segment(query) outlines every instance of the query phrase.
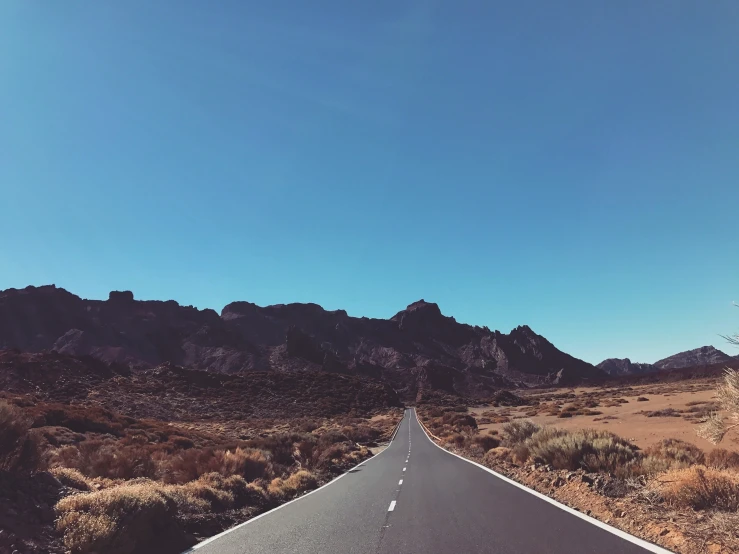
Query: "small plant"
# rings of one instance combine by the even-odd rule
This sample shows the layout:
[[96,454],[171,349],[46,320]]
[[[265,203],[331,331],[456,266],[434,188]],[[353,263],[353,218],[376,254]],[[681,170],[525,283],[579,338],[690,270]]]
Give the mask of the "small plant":
[[504,446],[514,446],[523,442],[541,429],[541,427],[529,420],[518,420],[506,424],[502,429],[503,441]]
[[734,512],[739,508],[739,485],[735,477],[727,473],[702,467],[694,467],[687,469],[674,471],[665,475],[667,485],[663,493],[664,498],[675,506],[700,510],[708,508]]

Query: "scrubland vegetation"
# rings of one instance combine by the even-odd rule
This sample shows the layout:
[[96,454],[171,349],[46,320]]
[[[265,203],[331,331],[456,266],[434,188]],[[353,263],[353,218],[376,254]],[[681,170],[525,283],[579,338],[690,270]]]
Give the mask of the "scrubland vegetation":
[[[64,549],[73,553],[103,552],[112,554],[177,552],[196,542],[318,486],[372,455],[368,447],[388,439],[403,412],[395,409],[386,418],[336,417],[328,419],[304,418],[257,423],[263,429],[280,426],[281,432],[245,433],[252,438],[235,438],[198,430],[196,426],[130,418],[98,407],[25,402],[22,398],[0,400],[0,463],[4,472],[46,471],[55,477],[58,501],[53,506],[55,525]],[[47,551],[58,551],[61,547],[50,546]]]

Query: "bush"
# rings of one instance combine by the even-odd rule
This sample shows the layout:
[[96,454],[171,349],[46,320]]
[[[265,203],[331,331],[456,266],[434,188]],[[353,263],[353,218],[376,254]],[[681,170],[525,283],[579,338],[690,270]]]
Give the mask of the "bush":
[[378,429],[365,425],[358,425],[356,426],[347,426],[342,429],[342,434],[352,441],[358,443],[365,444],[374,443],[382,433]]
[[525,463],[529,459],[530,455],[529,449],[525,443],[518,443],[512,447],[511,452],[511,457],[514,462],[521,464]]
[[498,461],[508,461],[511,457],[511,449],[504,447],[496,447],[487,451],[484,456],[482,461],[483,465],[490,467],[494,467]]
[[306,491],[316,486],[317,482],[316,478],[311,472],[304,470],[300,470],[290,476],[286,479],[277,478],[272,481],[268,488],[268,493],[278,499],[282,500],[291,498],[302,492]]
[[187,541],[175,522],[176,502],[151,483],[127,485],[99,491],[69,496],[58,502],[55,508],[58,515],[57,528],[63,535],[65,544],[72,552],[79,553],[105,552],[109,554],[127,554],[135,552],[155,552],[159,550],[170,550],[177,546],[186,546]]
[[164,455],[156,458],[157,468],[155,472],[156,476],[168,483],[184,483],[198,479],[202,475],[215,472],[225,476],[238,475],[249,481],[267,477],[270,473],[270,461],[267,453],[253,448],[237,448],[233,450],[195,449],[184,450],[172,455]]
[[523,442],[541,429],[541,427],[529,420],[518,420],[509,423],[504,426],[502,430],[503,436],[503,442],[504,446],[511,447]]
[[477,429],[477,422],[474,417],[468,414],[464,414],[453,412],[446,412],[442,419],[442,423],[454,427],[458,432],[466,428]]
[[671,461],[671,467],[675,469],[697,464],[703,464],[705,457],[703,451],[695,445],[676,439],[665,439],[660,442],[645,449],[645,455],[666,460]]
[[706,457],[705,462],[707,466],[717,469],[726,469],[739,468],[739,454],[723,449],[715,449],[707,454]]
[[485,452],[500,445],[500,440],[493,436],[489,435],[478,435],[473,437],[472,443],[479,446]]
[[27,438],[31,422],[24,414],[22,410],[4,401],[0,401],[0,467],[9,467],[13,462],[12,458],[16,458],[22,442],[21,438]]
[[77,470],[70,468],[57,467],[50,470],[50,473],[65,486],[82,491],[87,491],[92,490],[88,479]]
[[706,509],[714,509],[735,512],[739,507],[739,486],[735,475],[702,467],[694,467],[689,469],[675,470],[666,475],[667,484],[663,492],[663,498],[675,506],[697,510]]
[[636,446],[621,438],[611,433],[589,429],[569,432],[561,429],[545,427],[530,437],[526,442],[531,458],[538,462],[552,465],[555,469],[563,469],[574,470],[580,468],[584,468],[590,471],[606,471],[610,473],[614,473],[638,458],[638,451]]

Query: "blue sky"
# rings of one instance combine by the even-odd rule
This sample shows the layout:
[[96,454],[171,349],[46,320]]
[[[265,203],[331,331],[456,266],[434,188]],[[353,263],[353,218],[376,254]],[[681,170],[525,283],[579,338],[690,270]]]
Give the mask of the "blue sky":
[[739,251],[736,240],[739,197],[739,2],[678,2],[673,0],[470,2],[404,1],[223,2],[177,1],[26,2],[0,2],[0,289],[54,283],[87,298],[106,298],[110,289],[130,289],[141,299],[167,299],[217,309],[237,298],[263,304],[310,301],[355,315],[388,317],[421,297],[462,321],[505,331],[525,322],[565,351],[594,363],[611,356],[649,362],[681,350],[711,344],[735,354],[717,335],[739,330]]

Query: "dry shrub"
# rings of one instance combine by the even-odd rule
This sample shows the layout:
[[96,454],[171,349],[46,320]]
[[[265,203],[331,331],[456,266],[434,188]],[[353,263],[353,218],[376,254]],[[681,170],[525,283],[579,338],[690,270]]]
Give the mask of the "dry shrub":
[[715,449],[707,454],[706,457],[705,462],[707,466],[717,469],[726,469],[739,468],[739,454],[723,449]]
[[491,449],[486,452],[482,460],[483,465],[490,467],[494,467],[497,462],[503,461],[507,461],[511,459],[511,449],[504,447],[499,446]]
[[97,439],[84,441],[76,445],[67,445],[49,452],[47,464],[51,467],[56,467],[60,466],[77,469],[85,475],[92,477],[102,477],[124,479],[129,479],[139,477],[153,477],[157,470],[157,464],[149,451],[141,446],[124,446],[114,439],[102,440]]
[[557,469],[565,469],[574,470],[580,468],[585,468],[591,471],[605,471],[613,474],[638,458],[638,451],[636,446],[621,438],[609,432],[589,429],[572,431],[572,432],[550,427],[545,427],[530,437],[526,442],[531,458],[538,462],[548,464]]
[[[118,554],[145,552],[175,551],[186,546],[186,538],[177,525],[177,515],[208,514],[246,506],[264,507],[268,502],[265,490],[237,475],[224,476],[219,473],[210,473],[183,485],[166,485],[146,479],[136,479],[115,487],[66,497],[55,506],[58,517],[57,529],[63,533],[65,545],[74,553],[108,552]],[[286,480],[280,499],[315,485],[306,475],[292,476]],[[80,479],[80,475],[73,470],[55,469],[54,474],[65,479]]]
[[456,431],[460,431],[466,428],[477,429],[477,422],[475,418],[468,414],[463,414],[455,412],[446,412],[441,420],[444,424],[452,426]]
[[690,508],[697,510],[712,509],[734,512],[739,508],[739,483],[736,474],[705,468],[707,467],[700,466],[684,469],[674,470],[665,474],[665,484],[662,494],[666,501],[677,507]]
[[502,428],[503,440],[503,445],[510,447],[514,446],[525,441],[535,433],[539,431],[541,427],[529,420],[519,420],[508,423]]
[[671,462],[671,468],[676,469],[697,464],[703,464],[705,457],[703,451],[695,445],[676,439],[664,439],[658,443],[649,447],[645,451],[645,455],[666,460]]
[[375,443],[382,433],[380,430],[366,425],[359,425],[355,426],[346,426],[342,428],[342,434],[346,436],[351,441],[362,444],[370,444]]
[[58,502],[55,508],[58,515],[57,530],[63,533],[65,546],[75,553],[105,552],[109,554],[127,554],[135,552],[154,552],[158,550],[169,550],[175,545],[185,546],[186,540],[176,523],[176,502],[153,483],[127,485],[99,491],[69,496]]
[[64,485],[81,491],[88,491],[92,488],[89,480],[81,473],[77,470],[72,468],[58,467],[50,469],[51,474]]
[[483,451],[483,453],[491,449],[499,446],[501,441],[497,438],[493,436],[489,435],[475,435],[472,440],[473,444],[479,446]]
[[636,413],[640,415],[644,415],[647,417],[680,417],[681,413],[672,408],[664,408],[664,409],[653,411],[641,411]]
[[289,476],[287,479],[276,478],[270,483],[267,490],[270,495],[281,500],[288,499],[293,497],[300,493],[310,489],[316,486],[317,480],[314,474],[306,470],[301,470]]
[[530,452],[528,448],[525,443],[519,443],[514,445],[511,449],[511,459],[515,462],[521,464],[525,463],[530,457]]
[[[18,458],[23,457],[28,458],[31,453],[30,450],[35,450],[35,446],[29,439],[28,433],[31,422],[24,414],[22,410],[4,401],[0,401],[0,467],[13,470],[15,466],[23,462]],[[25,450],[29,452],[22,452]]]
[[181,451],[173,455],[163,456],[157,460],[158,464],[156,475],[165,482],[172,483],[185,483],[196,479],[202,475],[215,472],[225,476],[238,475],[249,481],[267,477],[270,472],[270,461],[267,453],[260,450],[249,448],[237,448],[233,450],[193,449]]
[[462,448],[465,445],[466,439],[465,435],[458,433],[454,433],[446,439],[447,444],[453,445],[458,448]]

